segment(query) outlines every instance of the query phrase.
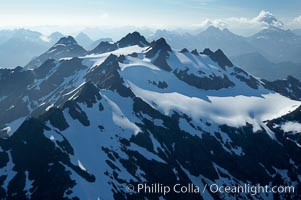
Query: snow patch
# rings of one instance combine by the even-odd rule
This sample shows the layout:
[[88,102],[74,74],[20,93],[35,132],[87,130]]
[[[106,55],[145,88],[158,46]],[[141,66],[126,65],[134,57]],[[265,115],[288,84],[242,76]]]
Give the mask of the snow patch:
[[297,133],[301,133],[301,124],[297,122],[287,122],[281,125],[281,129],[285,132],[290,132],[294,134]]
[[83,165],[79,159],[78,161],[78,165],[83,171],[87,171],[85,167]]

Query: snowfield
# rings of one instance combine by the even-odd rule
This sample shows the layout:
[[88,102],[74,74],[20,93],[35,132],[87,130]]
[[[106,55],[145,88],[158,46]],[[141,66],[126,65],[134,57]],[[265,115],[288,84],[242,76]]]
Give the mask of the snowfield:
[[200,98],[194,97],[189,97],[175,92],[171,93],[162,93],[145,90],[130,82],[130,86],[136,95],[147,101],[151,105],[156,105],[156,108],[167,115],[171,115],[174,111],[187,114],[197,123],[200,119],[219,124],[226,124],[230,126],[238,127],[246,125],[247,122],[257,128],[253,131],[259,130],[264,121],[282,116],[294,110],[298,106],[300,105],[300,102],[291,100],[278,94],[267,94],[260,97],[248,97],[244,96],[224,97],[218,97],[210,96],[208,97],[209,101],[206,101]]

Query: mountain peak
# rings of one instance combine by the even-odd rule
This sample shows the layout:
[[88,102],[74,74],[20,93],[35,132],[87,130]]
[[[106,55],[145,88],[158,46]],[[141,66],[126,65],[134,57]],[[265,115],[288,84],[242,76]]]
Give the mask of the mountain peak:
[[153,59],[152,62],[152,63],[156,65],[162,69],[167,71],[171,71],[172,70],[170,66],[168,64],[166,60],[169,56],[169,53],[172,52],[171,48],[167,43],[164,38],[161,38],[156,41],[153,41],[150,45],[146,54],[145,54],[147,58],[149,58]]
[[115,43],[111,43],[107,41],[101,41],[94,49],[89,52],[92,53],[103,53],[116,50],[116,49],[125,47],[137,45],[140,47],[144,47],[149,45],[149,41],[148,43],[145,38],[138,32],[134,32],[128,34],[124,37],[119,40],[119,41]]
[[89,52],[89,53],[93,53],[96,54],[108,52],[113,51],[117,49],[118,49],[118,47],[116,43],[111,43],[107,41],[101,41],[94,49]]
[[86,33],[82,32],[80,32],[75,38],[75,39],[78,43],[79,44],[85,48],[87,49],[93,41]]
[[188,53],[189,52],[187,48],[183,48],[180,52],[181,53]]
[[51,59],[58,59],[66,57],[73,57],[82,56],[86,54],[86,50],[76,42],[76,40],[71,36],[66,36],[68,37],[63,37],[53,46],[47,51],[38,57],[30,61],[25,67],[27,69],[33,69],[38,67],[46,61],[46,60]]
[[[71,53],[70,55],[75,56],[78,54],[78,55],[82,55],[85,54],[86,50],[81,46],[79,45],[75,39],[71,36],[66,36],[68,37],[64,37],[60,38],[58,42],[45,53],[49,52],[48,53],[60,52],[67,55],[67,54]],[[78,52],[75,54],[73,54],[74,52]]]
[[205,48],[202,53],[203,54],[208,55],[209,56],[213,54],[213,50],[212,52],[211,49],[207,48]]
[[236,36],[234,37],[238,36],[236,35],[229,30],[230,29],[225,28],[221,29],[217,27],[213,26],[209,26],[206,30],[200,33],[200,35],[204,36],[204,35],[208,37],[209,36],[216,36],[229,37],[229,36],[231,37]]
[[81,37],[90,38],[86,33],[82,32],[81,32],[75,37],[78,38],[76,37]]
[[73,45],[78,45],[78,44],[75,39],[71,36],[66,36],[68,37],[63,37],[59,39],[59,41],[54,45],[58,45],[59,44],[68,46]]
[[253,38],[260,39],[264,38],[265,39],[273,38],[278,40],[279,39],[283,39],[294,38],[298,37],[290,30],[285,30],[281,28],[271,26],[271,27],[266,28],[264,29],[252,36]]
[[221,49],[216,50],[218,51],[213,52],[208,48],[207,48],[201,53],[206,55],[208,56],[214,61],[218,63],[224,70],[226,65],[227,66],[232,67],[233,65],[232,63],[228,58],[223,52]]
[[157,51],[160,50],[167,51],[171,52],[172,51],[171,48],[164,38],[161,38],[157,40],[152,42],[150,45],[150,47],[153,47],[151,48]]
[[137,45],[141,47],[145,47],[145,46],[149,45],[149,42],[138,32],[136,31],[128,34],[124,37],[120,39],[117,43],[119,47],[120,48],[130,46]]
[[225,66],[229,66],[232,67],[233,65],[232,63],[224,53],[221,49],[218,49],[218,50],[214,52],[214,57],[218,63],[218,64],[224,68]]
[[60,38],[64,37],[65,36],[61,33],[57,31],[52,33],[48,36],[51,37],[55,37],[60,36]]
[[300,86],[301,84],[301,83],[298,79],[291,75],[288,75],[286,79],[291,82],[295,83],[299,83]]
[[195,55],[199,55],[199,54],[197,50],[198,49],[195,49],[190,52]]
[[139,32],[135,31],[134,32],[127,34],[127,36],[138,37],[143,37]]
[[223,32],[228,33],[232,33],[228,28],[224,28],[223,31]]
[[214,26],[209,26],[206,30],[206,31],[211,32],[221,32],[221,29],[218,28]]
[[55,32],[51,33],[48,37],[50,40],[51,44],[55,44],[56,43],[63,37],[65,36],[61,33],[59,32]]

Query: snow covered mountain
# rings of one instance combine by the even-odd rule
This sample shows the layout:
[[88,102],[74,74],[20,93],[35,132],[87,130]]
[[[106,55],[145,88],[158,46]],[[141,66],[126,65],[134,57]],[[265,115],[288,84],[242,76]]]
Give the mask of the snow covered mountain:
[[25,68],[29,69],[33,69],[39,66],[49,59],[58,59],[66,57],[71,57],[82,56],[86,54],[86,50],[78,44],[76,40],[71,36],[67,36],[69,37],[63,37],[52,47],[47,51],[38,57],[30,61],[25,67]]
[[[70,37],[63,38],[48,51],[38,58],[41,65],[29,70],[18,68],[10,70],[0,69],[0,101],[0,107],[4,112],[0,114],[0,197],[9,199],[182,199],[301,199],[301,161],[300,157],[301,149],[301,101],[277,90],[266,82],[254,77],[232,63],[221,50],[212,51],[208,48],[201,52],[186,50],[176,51],[162,38],[149,43],[137,31],[114,43],[100,43],[94,50],[87,52],[83,49]],[[138,183],[159,184],[171,186],[177,183],[184,185],[193,184],[203,189],[205,185],[215,183],[221,185],[287,185],[295,187],[295,193],[269,193],[247,194],[214,193],[207,190],[197,192],[158,194],[143,193],[135,191]],[[128,184],[132,184],[134,191],[127,191]]]

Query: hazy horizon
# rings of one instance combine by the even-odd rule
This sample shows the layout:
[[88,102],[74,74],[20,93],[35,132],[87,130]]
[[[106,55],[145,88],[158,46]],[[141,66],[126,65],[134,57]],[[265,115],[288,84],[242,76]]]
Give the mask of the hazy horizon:
[[237,0],[221,1],[223,0],[187,0],[183,1],[175,0],[155,0],[151,2],[144,2],[132,0],[126,2],[115,0],[109,2],[94,0],[81,1],[83,0],[67,1],[61,2],[56,0],[49,2],[42,2],[35,0],[24,1],[11,0],[13,1],[2,2],[0,10],[0,17],[6,21],[0,21],[0,30],[9,29],[24,28],[40,32],[47,35],[56,31],[73,35],[82,31],[94,38],[93,31],[103,32],[105,38],[113,34],[114,40],[121,36],[113,32],[122,29],[121,33],[137,30],[153,31],[158,29],[177,30],[190,30],[203,29],[212,25],[221,28],[228,28],[233,32],[240,35],[247,36],[257,32],[265,27],[273,26],[288,29],[297,29],[301,28],[301,14],[300,10],[301,2],[296,0],[292,0],[289,4],[285,2],[264,1],[258,0],[250,2],[241,2]]

